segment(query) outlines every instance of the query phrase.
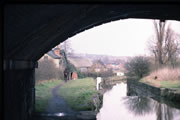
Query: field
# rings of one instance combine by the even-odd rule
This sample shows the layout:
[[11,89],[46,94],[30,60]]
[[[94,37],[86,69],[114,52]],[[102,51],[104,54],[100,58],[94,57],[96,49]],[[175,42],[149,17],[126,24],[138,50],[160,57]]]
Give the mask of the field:
[[78,111],[81,110],[91,110],[93,104],[92,100],[92,96],[96,94],[97,92],[95,88],[96,88],[96,85],[94,80],[92,79],[94,78],[83,78],[85,79],[72,80],[63,85],[59,90],[59,94],[64,98],[69,106],[73,109]]
[[36,90],[35,95],[36,93],[35,104],[35,111],[38,112],[45,112],[46,109],[48,105],[49,100],[51,97],[51,89],[58,85],[59,84],[63,83],[62,82],[61,80],[47,80],[49,81],[45,80],[47,81],[42,81],[36,84],[35,88]]

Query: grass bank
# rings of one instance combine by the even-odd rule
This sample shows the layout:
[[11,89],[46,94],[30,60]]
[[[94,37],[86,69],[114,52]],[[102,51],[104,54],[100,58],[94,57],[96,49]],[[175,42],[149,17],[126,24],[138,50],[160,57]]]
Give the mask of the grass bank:
[[162,88],[167,88],[180,90],[180,81],[175,80],[177,81],[166,80],[162,80],[160,81],[152,79],[142,79],[139,81],[153,86],[154,86]]
[[158,87],[165,88],[169,88],[176,89],[180,90],[180,68],[173,68],[166,67],[162,68],[158,70],[152,72],[147,76],[141,79],[140,82],[141,82],[152,85]]
[[35,94],[36,94],[35,101],[35,111],[38,112],[44,112],[46,109],[48,105],[49,99],[50,99],[52,95],[51,94],[51,89],[55,87],[57,85],[62,83],[62,80],[43,80],[45,81],[41,81],[36,84],[35,89],[36,89]]
[[81,110],[91,110],[91,108],[93,104],[92,100],[92,96],[96,94],[97,92],[95,88],[96,88],[96,85],[94,80],[92,79],[94,78],[83,78],[85,79],[72,80],[63,85],[59,90],[60,97],[61,95],[66,101],[69,106],[73,109],[78,111]]

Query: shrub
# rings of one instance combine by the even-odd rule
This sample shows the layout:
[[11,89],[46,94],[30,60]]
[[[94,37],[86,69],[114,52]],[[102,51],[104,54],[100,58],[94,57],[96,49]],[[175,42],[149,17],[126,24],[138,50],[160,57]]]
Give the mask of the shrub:
[[150,61],[149,63],[148,59],[142,56],[137,56],[133,58],[128,62],[126,62],[125,67],[125,68],[127,71],[126,75],[132,77],[136,77],[141,78],[149,73]]
[[62,79],[63,77],[63,71],[60,69],[56,67],[55,63],[51,60],[47,59],[49,60],[45,60],[39,61],[38,70],[37,68],[35,74],[36,80],[43,80],[58,79]]
[[86,74],[87,73],[84,73],[79,70],[77,70],[78,78],[83,78],[87,77]]
[[100,77],[111,77],[115,75],[112,70],[113,69],[108,69],[108,70],[100,73]]

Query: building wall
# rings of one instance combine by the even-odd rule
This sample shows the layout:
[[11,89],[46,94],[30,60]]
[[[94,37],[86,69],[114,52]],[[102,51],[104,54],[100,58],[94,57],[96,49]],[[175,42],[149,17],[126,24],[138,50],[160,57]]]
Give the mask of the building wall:
[[59,67],[59,59],[55,59],[50,56],[46,54],[40,58],[39,61],[41,61],[45,59],[52,60],[55,64],[58,69]]
[[79,68],[81,72],[88,72],[88,68],[86,67],[83,67]]
[[73,72],[72,75],[72,79],[74,80],[78,79],[78,74],[75,72]]

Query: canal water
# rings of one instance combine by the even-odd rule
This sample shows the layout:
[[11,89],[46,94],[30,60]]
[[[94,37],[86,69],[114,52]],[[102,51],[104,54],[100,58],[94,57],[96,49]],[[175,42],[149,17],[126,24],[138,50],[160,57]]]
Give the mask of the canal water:
[[180,109],[177,109],[169,106],[165,104],[160,103],[150,98],[134,96],[127,96],[127,84],[125,83],[122,83],[115,85],[112,89],[106,92],[103,96],[103,103],[102,107],[96,117],[97,120],[180,120]]

